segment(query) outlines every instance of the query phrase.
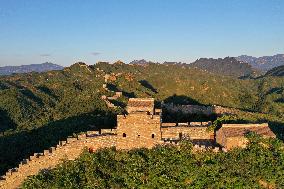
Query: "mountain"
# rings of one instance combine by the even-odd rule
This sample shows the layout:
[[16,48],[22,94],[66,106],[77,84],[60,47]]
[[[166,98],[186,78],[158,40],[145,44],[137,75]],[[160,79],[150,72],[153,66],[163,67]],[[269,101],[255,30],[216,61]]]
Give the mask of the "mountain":
[[255,74],[255,70],[253,70],[252,66],[246,63],[241,62],[232,57],[227,57],[223,59],[221,58],[216,59],[210,58],[201,58],[190,64],[190,67],[195,67],[204,70],[214,73],[224,75],[239,77],[244,77],[249,76]]
[[37,64],[24,65],[18,66],[10,66],[0,67],[0,75],[10,75],[16,73],[21,73],[38,72],[43,72],[53,70],[62,70],[64,67],[52,63],[46,62],[47,63]]
[[142,60],[135,60],[129,63],[129,64],[136,65],[144,65],[144,66],[151,63],[155,63],[151,61],[147,61],[144,59],[140,59]]
[[[115,64],[101,62],[90,66],[83,63],[77,63],[58,71],[50,71],[39,73],[15,74],[0,78],[0,176],[9,169],[16,166],[19,162],[33,154],[57,145],[58,141],[78,133],[90,130],[93,126],[108,127],[116,125],[116,114],[123,114],[128,97],[154,97],[158,103],[176,101],[187,102],[192,104],[217,105],[251,111],[246,114],[239,115],[241,120],[248,120],[252,122],[267,120],[275,131],[279,125],[284,125],[283,115],[284,111],[283,95],[284,87],[284,77],[266,77],[242,80],[235,77],[228,77],[221,74],[206,72],[194,67],[175,65],[169,65],[150,63],[145,66],[135,64],[129,65],[120,61]],[[114,96],[117,91],[122,92],[122,96],[111,100],[118,108],[109,108],[102,96]]]
[[278,55],[270,56],[255,57],[244,55],[242,55],[235,58],[240,61],[245,62],[251,65],[255,68],[265,72],[275,67],[279,66],[284,65],[284,54],[276,54]]
[[181,62],[170,62],[166,61],[162,64],[167,65],[175,65],[184,66],[188,66],[188,64]]
[[265,76],[284,76],[284,65],[280,66],[279,66],[272,69],[266,72]]

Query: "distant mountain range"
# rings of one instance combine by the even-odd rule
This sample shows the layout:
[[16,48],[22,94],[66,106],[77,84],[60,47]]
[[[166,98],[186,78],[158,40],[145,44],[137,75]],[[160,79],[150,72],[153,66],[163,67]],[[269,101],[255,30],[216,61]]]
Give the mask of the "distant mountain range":
[[129,63],[129,64],[140,65],[146,65],[151,63],[155,63],[154,62],[145,60],[146,59],[142,59],[140,60],[135,60]]
[[260,70],[264,72],[265,72],[275,67],[279,66],[284,65],[284,54],[279,54],[272,56],[268,56],[256,57],[244,55],[242,55],[235,58],[240,61],[245,62],[253,66],[253,68],[259,69]]
[[[255,76],[260,74],[260,72],[253,68],[252,67],[252,66],[247,63],[242,62],[233,57],[228,57],[224,58],[220,58],[216,59],[210,58],[201,58],[192,63],[189,64],[181,62],[169,62],[165,61],[162,65],[173,65],[185,67],[199,68],[199,69],[208,71],[209,72],[222,75],[225,75],[237,77],[242,77]],[[141,59],[143,60],[135,60],[129,63],[129,64],[140,65],[144,66],[149,64],[154,63],[154,62]]]
[[257,71],[252,68],[252,66],[247,63],[241,62],[236,59],[232,57],[227,57],[223,59],[221,58],[216,59],[210,58],[201,58],[190,64],[190,67],[197,67],[197,68],[211,72],[222,75],[226,75],[240,77],[244,77],[253,75],[257,74]]
[[46,63],[38,64],[23,65],[19,66],[10,66],[0,67],[0,75],[10,75],[16,73],[21,73],[38,72],[43,72],[53,70],[61,70],[65,67],[63,67],[59,65],[47,62]]

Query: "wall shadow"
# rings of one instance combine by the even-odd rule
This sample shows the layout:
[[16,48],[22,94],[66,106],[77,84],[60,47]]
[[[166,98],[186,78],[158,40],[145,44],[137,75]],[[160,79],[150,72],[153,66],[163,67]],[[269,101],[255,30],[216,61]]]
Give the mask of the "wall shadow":
[[[193,122],[200,121],[198,122],[205,121],[213,121],[217,119],[217,115],[215,114],[208,115],[199,113],[195,113],[191,114],[182,112],[183,111],[171,112],[169,111],[165,108],[163,108],[162,113],[163,111],[162,116],[163,122],[177,122],[175,123],[182,122]],[[175,105],[194,105],[205,106],[207,105],[203,104],[200,103],[196,100],[184,95],[178,95],[174,94],[174,95],[169,97],[164,100],[164,103],[172,103]]]
[[157,91],[148,81],[144,80],[139,80],[141,81],[138,81],[143,87],[147,88],[153,92],[155,93],[159,93]]
[[283,141],[284,141],[284,123],[282,122],[268,122],[269,124],[269,126],[272,131],[277,137],[279,139]]
[[57,100],[60,98],[54,94],[53,91],[48,88],[49,87],[43,86],[37,86],[39,87],[35,87],[43,93],[47,95],[52,97]]
[[0,90],[10,89],[9,88],[9,87],[6,83],[2,82],[0,82]]
[[0,137],[0,175],[3,175],[9,169],[17,166],[23,159],[27,158],[35,153],[38,153],[53,146],[57,145],[59,141],[71,136],[75,133],[77,133],[99,128],[113,128],[116,124],[116,115],[110,112],[103,112],[97,111],[83,114],[65,119],[51,122],[48,124],[36,129],[23,131],[16,133]]
[[123,96],[127,97],[128,98],[135,98],[136,96],[134,92],[130,92],[122,91]]
[[175,94],[171,96],[166,98],[165,100],[164,98],[164,103],[172,103],[178,105],[202,105],[206,106],[205,105],[200,103],[196,100],[190,97],[183,95],[177,95]]
[[0,132],[4,133],[6,131],[11,129],[15,129],[16,128],[16,124],[14,122],[10,117],[11,116],[9,116],[7,111],[0,108]]
[[271,88],[266,94],[267,95],[274,93],[278,94],[282,94],[282,93],[284,90],[284,88],[276,87],[275,88]]
[[109,90],[117,92],[120,91],[117,87],[116,85],[109,83],[107,83],[107,87]]
[[284,98],[279,98],[275,100],[274,101],[274,102],[279,103],[284,103]]
[[12,86],[18,89],[18,90],[22,95],[26,97],[32,101],[36,102],[39,106],[44,106],[44,104],[41,98],[37,96],[29,89],[24,86],[8,81],[7,83]]

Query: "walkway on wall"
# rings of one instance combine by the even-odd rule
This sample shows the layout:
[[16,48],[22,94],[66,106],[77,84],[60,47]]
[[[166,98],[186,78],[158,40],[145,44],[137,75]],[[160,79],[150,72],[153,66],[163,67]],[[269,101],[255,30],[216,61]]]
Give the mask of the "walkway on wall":
[[69,138],[65,141],[60,141],[56,147],[51,147],[50,149],[46,150],[42,153],[36,153],[28,158],[22,161],[17,168],[10,169],[2,178],[0,182],[0,189],[11,189],[18,188],[28,176],[36,175],[43,170],[55,168],[58,164],[62,163],[62,160],[73,160],[79,157],[82,152],[84,148],[91,148],[94,150],[101,148],[112,147],[116,145],[116,134],[104,134],[100,135],[96,133],[81,134],[76,137]]

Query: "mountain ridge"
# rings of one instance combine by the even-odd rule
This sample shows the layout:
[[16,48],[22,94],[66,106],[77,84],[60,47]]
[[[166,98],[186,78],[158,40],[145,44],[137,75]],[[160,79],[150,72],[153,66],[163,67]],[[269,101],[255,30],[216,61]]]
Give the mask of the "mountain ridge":
[[61,70],[65,67],[63,67],[59,65],[48,62],[44,62],[46,63],[38,64],[33,64],[17,66],[6,66],[0,67],[0,75],[9,75],[17,73],[23,73],[38,72],[42,72],[54,70]]
[[275,54],[277,55],[270,56],[252,57],[254,56],[242,55],[235,58],[240,61],[245,62],[251,65],[255,68],[263,71],[264,72],[265,72],[275,67],[279,66],[284,65],[284,54]]
[[241,77],[245,77],[253,75],[255,75],[257,71],[252,68],[252,66],[247,63],[246,63],[239,61],[233,57],[225,57],[224,59],[220,58],[216,59],[210,58],[201,58],[190,64],[189,65],[190,67],[194,67],[211,72],[217,74],[232,76]]

